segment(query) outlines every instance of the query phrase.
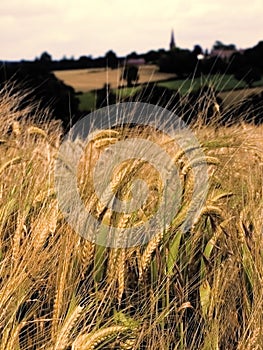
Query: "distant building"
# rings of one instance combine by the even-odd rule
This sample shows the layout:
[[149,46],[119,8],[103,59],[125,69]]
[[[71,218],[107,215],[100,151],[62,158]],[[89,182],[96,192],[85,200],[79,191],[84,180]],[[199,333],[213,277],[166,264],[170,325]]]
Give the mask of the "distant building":
[[128,65],[133,65],[137,66],[144,65],[145,63],[145,59],[143,58],[131,58],[127,60],[126,63]]
[[176,47],[174,36],[174,32],[172,29],[171,35],[170,46],[170,50],[174,50]]
[[211,57],[218,57],[228,62],[233,54],[239,52],[236,50],[229,50],[215,49],[217,50],[212,50],[210,54]]
[[223,47],[213,47],[212,51],[211,49],[210,57],[218,57],[227,62],[229,62],[233,54],[238,53],[243,54],[244,52],[243,48],[238,50],[234,45],[227,45],[229,46],[223,45],[221,46]]

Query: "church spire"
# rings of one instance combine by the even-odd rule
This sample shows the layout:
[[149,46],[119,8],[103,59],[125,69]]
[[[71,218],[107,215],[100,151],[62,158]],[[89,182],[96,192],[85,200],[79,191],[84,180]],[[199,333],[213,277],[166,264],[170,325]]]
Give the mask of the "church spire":
[[171,34],[170,49],[171,50],[175,49],[176,47],[174,37],[174,32],[172,28]]

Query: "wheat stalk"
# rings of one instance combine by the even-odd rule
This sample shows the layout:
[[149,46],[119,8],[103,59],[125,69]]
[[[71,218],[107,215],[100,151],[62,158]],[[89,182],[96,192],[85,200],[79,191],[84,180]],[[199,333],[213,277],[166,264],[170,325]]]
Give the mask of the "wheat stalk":
[[[199,150],[200,148],[200,146],[190,146],[178,151],[172,158],[172,161],[175,163],[179,162],[182,157],[184,156],[188,156],[188,153],[191,153],[192,151]],[[203,150],[204,152],[204,149]]]
[[17,217],[17,223],[15,232],[13,237],[12,256],[12,265],[14,266],[19,262],[20,258],[20,245],[24,235],[23,236],[23,232],[25,229],[25,222],[26,218],[25,214],[21,214],[21,212],[18,212]]
[[77,306],[71,314],[66,320],[63,326],[60,331],[58,331],[56,342],[54,346],[54,350],[62,350],[66,348],[69,342],[69,337],[70,333],[76,322],[79,318],[83,310],[83,306]]
[[223,193],[219,193],[219,194],[214,196],[214,197],[209,200],[214,203],[215,203],[222,199],[228,198],[233,196],[234,195],[233,192],[225,192]]
[[121,326],[112,326],[97,331],[90,334],[82,335],[77,337],[72,346],[72,350],[94,350],[97,345],[110,338],[116,337],[118,334],[123,333],[129,331],[129,327]]
[[4,163],[0,168],[0,174],[7,168],[13,165],[14,164],[19,163],[21,161],[21,157],[19,156],[16,157]]
[[154,235],[147,245],[140,259],[139,272],[139,279],[141,280],[145,271],[146,271],[149,266],[152,254],[154,251],[159,245],[163,237],[163,232],[159,232],[159,233]]
[[121,302],[123,294],[125,287],[125,265],[126,253],[126,249],[122,248],[120,251],[117,261],[117,267],[118,285],[118,293],[117,300],[118,298],[118,303],[121,304]]
[[71,254],[70,250],[68,237],[65,237],[61,247],[62,253],[59,260],[57,275],[56,289],[53,306],[53,313],[51,329],[51,336],[55,342],[62,312],[65,307],[64,302],[64,296],[65,288],[67,281],[67,276],[70,260],[70,254]]
[[1,343],[1,350],[13,350],[17,348],[18,348],[19,338],[19,334],[21,330],[26,324],[26,323],[27,322],[23,321],[19,323],[14,328],[11,332],[11,328],[9,331],[10,331],[7,338],[5,339],[7,340],[2,342],[4,343]]
[[91,262],[94,257],[95,251],[95,243],[90,241],[87,239],[83,240],[82,239],[82,244],[80,245],[81,253],[81,262],[83,267],[85,268],[90,265]]
[[95,142],[96,141],[101,139],[110,138],[117,138],[118,135],[119,137],[119,132],[117,130],[109,129],[105,129],[95,133],[92,137],[91,141]]
[[117,262],[118,257],[120,253],[120,248],[111,248],[109,252],[108,262],[107,275],[107,279],[108,283],[112,283],[116,278]]
[[187,175],[190,170],[194,167],[202,165],[217,165],[219,164],[219,160],[217,158],[213,157],[205,156],[207,157],[202,157],[194,159],[187,164],[183,167],[182,172],[183,175]]
[[34,126],[31,126],[27,128],[27,133],[31,135],[34,134],[40,135],[44,137],[46,139],[48,139],[48,134],[42,129],[38,127]]
[[118,139],[116,138],[102,138],[104,139],[99,139],[94,141],[94,147],[98,149],[104,148],[111,144],[115,144],[116,143]]
[[54,233],[56,228],[58,215],[58,211],[56,203],[54,201],[49,205],[50,207],[47,212],[43,208],[39,215],[31,224],[31,229],[34,241],[34,246],[36,250],[37,250],[41,249],[44,245],[48,236],[49,235]]
[[14,121],[12,124],[12,130],[16,137],[19,137],[21,135],[21,131],[20,124],[18,121]]

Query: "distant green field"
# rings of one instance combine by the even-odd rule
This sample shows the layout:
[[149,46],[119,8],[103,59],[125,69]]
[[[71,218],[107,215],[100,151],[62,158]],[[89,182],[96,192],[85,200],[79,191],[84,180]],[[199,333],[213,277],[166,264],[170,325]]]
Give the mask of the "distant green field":
[[[213,86],[216,91],[220,92],[231,91],[239,89],[247,89],[245,82],[236,80],[233,75],[210,75],[192,79],[166,81],[158,83],[156,84],[160,86],[179,91],[181,95],[185,95],[190,92],[198,90],[202,86],[206,85]],[[92,91],[86,92],[79,95],[80,105],[80,111],[89,111],[94,109],[96,105],[96,93]],[[137,92],[141,89],[143,85],[130,88],[113,89],[113,93],[116,94],[116,101],[126,97],[131,96]],[[254,83],[253,87],[263,87],[263,77],[261,80]]]
[[80,102],[79,107],[80,111],[90,111],[95,109],[96,105],[96,97],[95,92],[84,92],[78,96],[78,98]]
[[[96,92],[94,91],[88,91],[90,92],[85,92],[81,94],[78,96],[80,103],[79,107],[80,111],[90,111],[95,109],[96,105]],[[116,96],[116,101],[120,101],[121,99],[126,97],[131,96],[141,89],[141,85],[136,87],[128,88],[117,89],[113,89],[113,92]]]
[[[216,91],[228,91],[230,90],[246,88],[247,86],[245,82],[235,79],[233,75],[211,75],[207,76],[203,76],[192,80],[189,79],[185,80],[177,80],[158,83],[159,86],[163,86],[173,90],[177,90],[183,95],[184,95],[192,91],[198,90],[202,86],[206,85],[213,86]],[[263,78],[259,81],[254,83],[253,86],[255,87],[259,86],[263,86]]]
[[131,87],[127,87],[120,89],[115,89],[113,90],[114,94],[116,94],[118,101],[121,98],[125,98],[131,96],[132,96],[137,92],[141,90],[142,86],[141,84],[141,86]]

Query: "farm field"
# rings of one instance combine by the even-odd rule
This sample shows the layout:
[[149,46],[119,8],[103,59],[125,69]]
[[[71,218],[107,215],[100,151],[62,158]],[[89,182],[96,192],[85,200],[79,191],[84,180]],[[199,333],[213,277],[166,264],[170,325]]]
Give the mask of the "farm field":
[[[186,148],[175,142],[173,137],[149,127],[144,129],[122,128],[103,130],[94,135],[87,146],[80,139],[68,144],[70,152],[82,149],[83,153],[76,170],[69,158],[63,158],[59,150],[63,137],[61,126],[55,121],[34,122],[29,108],[13,108],[19,106],[19,96],[2,91],[0,102],[2,117],[0,145],[0,289],[0,350],[171,350],[261,350],[263,342],[263,238],[263,127],[244,123],[218,128],[213,124],[205,126],[200,118],[191,128],[203,153],[196,152],[197,148],[186,142]],[[178,197],[173,187],[164,190],[164,181],[152,164],[129,157],[113,169],[110,180],[113,195],[121,200],[129,200],[140,194],[133,187],[137,180],[145,180],[148,189],[147,199],[137,211],[130,214],[113,212],[95,193],[94,184],[98,160],[103,154],[105,170],[111,165],[110,146],[135,138],[146,140],[165,152],[176,168],[182,192],[174,217],[168,222],[163,217],[162,229],[152,236],[147,224],[141,234],[148,238],[144,244],[130,247],[101,246],[96,239],[104,229],[103,225],[110,224],[124,231],[133,224],[141,225],[154,215],[166,192]],[[66,175],[55,171],[57,160],[65,162],[66,167],[76,178],[76,184],[85,208],[99,221],[98,231],[93,227],[83,226],[94,239],[87,240],[71,227],[60,208],[56,184]],[[205,196],[202,186],[195,190],[203,175],[207,178]],[[176,140],[188,140],[188,133],[176,135]],[[71,194],[71,186],[61,186],[64,194]],[[197,207],[201,210],[193,211],[192,203]],[[121,235],[118,242],[127,237]],[[102,172],[99,178],[103,183]]]
[[[117,69],[112,69],[100,68],[98,69],[87,69],[77,70],[55,71],[54,73],[58,79],[60,79],[67,84],[71,86],[77,91],[85,92],[93,90],[100,89],[107,83],[114,89],[121,85],[125,85],[125,82],[120,80],[121,76],[121,68]],[[158,72],[158,67],[154,65],[145,65],[139,67],[139,82],[140,84],[157,81],[169,79],[175,77],[175,74],[162,73]]]

